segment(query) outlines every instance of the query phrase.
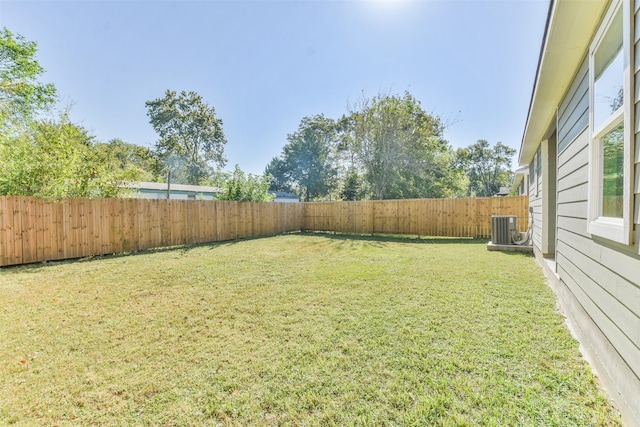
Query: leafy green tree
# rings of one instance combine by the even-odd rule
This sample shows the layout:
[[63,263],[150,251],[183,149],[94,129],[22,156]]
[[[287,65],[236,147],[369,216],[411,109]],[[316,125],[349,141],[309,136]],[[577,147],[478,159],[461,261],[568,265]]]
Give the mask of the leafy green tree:
[[83,128],[70,122],[67,112],[56,118],[43,119],[37,118],[36,113],[46,111],[56,102],[56,90],[52,84],[43,84],[37,80],[44,71],[35,58],[38,45],[4,28],[0,34],[0,195],[27,195],[46,198],[71,197],[112,197],[122,193],[121,183],[139,178],[137,170],[125,170],[115,166],[115,159],[111,151],[98,149],[92,136]]
[[357,106],[340,121],[343,134],[341,141],[342,149],[353,154],[353,162],[364,171],[364,177],[371,189],[373,197],[377,199],[454,196],[460,192],[460,173],[453,168],[454,153],[448,143],[443,137],[444,126],[440,118],[426,113],[419,102],[407,91],[404,96],[390,95],[379,95],[370,99],[364,97]]
[[274,197],[269,191],[271,176],[267,175],[260,175],[246,174],[240,169],[239,165],[236,165],[234,171],[227,175],[222,177],[222,182],[218,185],[221,191],[216,196],[216,200],[227,200],[244,201],[265,202],[272,201]]
[[47,198],[70,197],[114,197],[124,193],[120,185],[126,182],[138,180],[139,176],[132,170],[121,170],[114,167],[115,159],[108,151],[96,150],[93,138],[85,129],[70,122],[66,114],[58,119],[31,121],[27,124],[25,130],[16,135],[3,135],[0,139],[0,177],[0,195],[26,195]]
[[163,167],[155,153],[149,148],[142,146],[125,142],[120,139],[116,138],[106,143],[97,143],[95,147],[96,151],[102,154],[104,158],[108,158],[114,168],[122,171],[129,175],[133,174],[139,176],[141,181],[154,181],[165,177],[161,177]]
[[297,131],[287,136],[288,143],[284,146],[281,155],[270,162],[265,172],[273,174],[278,185],[277,189],[286,191],[287,187],[296,189],[303,200],[308,201],[327,195],[332,189],[337,173],[337,169],[332,159],[333,146],[336,140],[336,127],[334,121],[321,115],[303,118]]
[[278,191],[293,192],[294,190],[289,181],[289,176],[287,166],[282,158],[278,157],[274,157],[267,165],[263,174],[271,176],[270,186],[269,190],[274,191]]
[[512,157],[516,154],[516,150],[499,142],[492,148],[487,140],[479,140],[475,143],[466,148],[461,148],[457,150],[456,155],[458,164],[465,172],[469,181],[469,194],[481,197],[486,197],[493,196],[500,191],[500,187],[510,185],[513,175],[511,168]]
[[164,162],[173,164],[175,176],[182,176],[187,184],[200,184],[214,172],[214,166],[221,167],[225,165],[224,146],[227,142],[222,128],[222,120],[215,118],[215,109],[207,105],[198,93],[182,91],[179,95],[174,91],[167,90],[164,97],[146,102],[147,114],[154,129],[160,138],[156,144],[156,151]]
[[357,171],[351,168],[347,173],[344,180],[342,188],[340,192],[340,196],[342,200],[351,201],[361,200],[364,197],[365,191],[363,179]]
[[35,58],[38,45],[34,42],[25,40],[23,36],[14,34],[4,27],[0,32],[0,125],[5,124],[9,118],[18,119],[28,118],[35,111],[53,105],[56,99],[56,91],[53,84],[44,84],[38,81],[38,77],[45,71]]

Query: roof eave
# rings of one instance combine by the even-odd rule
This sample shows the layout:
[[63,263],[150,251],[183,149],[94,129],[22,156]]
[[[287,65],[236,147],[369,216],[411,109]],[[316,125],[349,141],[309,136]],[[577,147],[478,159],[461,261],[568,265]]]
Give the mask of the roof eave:
[[539,145],[555,119],[556,110],[571,83],[577,69],[585,55],[593,35],[607,4],[607,1],[592,1],[588,2],[551,0],[544,36],[526,124],[519,155],[519,165],[526,165],[530,163]]
[[529,175],[529,167],[527,166],[522,166],[515,171],[514,176],[512,187],[513,188],[517,188],[523,180],[524,179]]

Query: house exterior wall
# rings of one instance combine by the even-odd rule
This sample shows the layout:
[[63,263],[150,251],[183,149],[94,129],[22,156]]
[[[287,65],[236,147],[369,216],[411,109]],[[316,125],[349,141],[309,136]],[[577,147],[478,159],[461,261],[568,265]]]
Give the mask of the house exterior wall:
[[[588,67],[586,57],[577,71],[574,79],[558,108],[557,203],[557,231],[556,270],[560,300],[589,358],[594,364],[599,375],[632,425],[640,425],[640,258],[637,239],[634,246],[618,244],[587,233],[589,162],[588,90]],[[636,171],[634,223],[639,224],[639,203],[640,183]],[[640,108],[636,108],[635,139],[640,141]],[[640,152],[636,143],[635,158],[635,170],[640,170]],[[640,80],[640,64],[636,56],[636,81]],[[635,104],[640,101],[640,87],[636,83]],[[636,52],[639,48],[638,26],[636,25]],[[640,19],[636,8],[636,22]]]
[[529,179],[530,184],[529,191],[529,206],[531,211],[532,225],[532,240],[535,251],[541,251],[542,247],[542,229],[543,225],[542,220],[542,176],[538,169],[539,156],[541,151],[539,146],[530,166]]
[[556,200],[557,190],[556,186],[557,164],[557,143],[556,138],[557,132],[553,132],[553,134],[542,142],[540,154],[542,163],[540,167],[542,180],[542,223],[545,225],[542,230],[542,244],[541,249],[543,257],[554,258],[555,254],[556,236]]
[[566,148],[572,140],[586,129],[589,123],[589,113],[588,80],[589,76],[588,67],[588,62],[585,56],[564,99],[561,103],[558,109],[558,153]]
[[298,203],[300,202],[299,199],[287,197],[276,197],[272,200],[275,202],[290,203]]
[[274,197],[273,201],[276,202],[292,203],[296,203],[300,202],[299,197],[294,193],[282,191],[270,191],[270,192]]
[[518,195],[528,195],[528,176],[525,176],[523,180],[521,182],[518,188]]
[[[170,193],[170,199],[173,200],[213,200],[214,194],[212,193],[204,193],[190,192],[171,190]],[[132,193],[132,197],[138,198],[155,199],[167,199],[167,190],[156,190],[140,189]]]

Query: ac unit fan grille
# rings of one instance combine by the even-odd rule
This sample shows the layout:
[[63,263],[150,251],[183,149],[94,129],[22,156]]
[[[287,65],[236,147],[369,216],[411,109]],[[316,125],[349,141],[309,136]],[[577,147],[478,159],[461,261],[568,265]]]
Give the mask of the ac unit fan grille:
[[513,243],[513,237],[517,232],[517,216],[491,216],[491,240],[493,244],[509,245]]

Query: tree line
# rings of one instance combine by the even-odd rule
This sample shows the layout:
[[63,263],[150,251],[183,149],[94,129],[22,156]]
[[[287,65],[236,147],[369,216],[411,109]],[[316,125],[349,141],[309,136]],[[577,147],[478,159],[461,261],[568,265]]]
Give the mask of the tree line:
[[403,95],[383,94],[369,98],[363,97],[341,117],[334,120],[321,114],[303,118],[297,130],[289,135],[280,155],[271,159],[264,172],[272,177],[271,190],[296,191],[305,201],[320,200],[339,200],[433,198],[468,196],[493,196],[504,186],[509,186],[512,178],[511,159],[515,150],[499,142],[492,147],[486,140],[480,140],[466,148],[454,149],[444,137],[445,124],[439,116],[425,112],[416,98],[407,91]]
[[297,129],[287,136],[281,153],[267,164],[262,175],[245,174],[237,164],[231,173],[222,171],[227,162],[223,152],[227,143],[222,120],[216,117],[215,108],[209,105],[195,92],[166,91],[162,97],[145,102],[149,122],[159,137],[151,149],[115,139],[100,142],[83,127],[71,121],[68,109],[60,110],[55,85],[39,81],[44,71],[36,60],[37,44],[4,28],[0,33],[0,195],[30,195],[49,198],[64,197],[119,197],[126,192],[126,183],[138,181],[163,181],[169,177],[175,183],[210,185],[220,188],[218,198],[226,200],[270,200],[272,191],[294,191],[304,201],[420,198],[424,197],[491,196],[510,183],[513,149],[501,143],[492,146],[482,139],[466,148],[454,150],[444,136],[445,124],[439,116],[425,112],[418,100],[410,92],[363,97],[339,118],[329,118],[321,114],[303,118]]

